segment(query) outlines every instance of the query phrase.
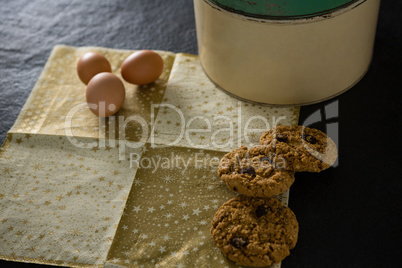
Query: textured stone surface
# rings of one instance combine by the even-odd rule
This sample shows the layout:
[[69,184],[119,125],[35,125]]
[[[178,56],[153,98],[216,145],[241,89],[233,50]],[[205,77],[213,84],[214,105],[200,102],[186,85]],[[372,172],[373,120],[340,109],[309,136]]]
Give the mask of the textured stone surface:
[[78,46],[98,46],[131,50],[142,49],[162,50],[197,54],[197,48],[194,15],[192,1],[184,0],[172,1],[149,1],[145,0],[127,1],[120,0],[114,1],[65,1],[27,0],[13,1],[3,1],[0,5],[0,94],[0,144],[4,141],[7,132],[12,126],[41,72],[54,45],[59,44]]

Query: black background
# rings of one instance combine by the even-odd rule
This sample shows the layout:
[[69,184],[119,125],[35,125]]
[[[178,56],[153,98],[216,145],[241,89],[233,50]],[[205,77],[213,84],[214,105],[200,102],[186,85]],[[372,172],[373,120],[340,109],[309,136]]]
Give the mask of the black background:
[[[402,191],[401,135],[402,109],[401,79],[402,49],[401,21],[402,1],[382,1],[379,17],[375,47],[372,64],[366,76],[351,90],[330,101],[301,108],[300,124],[314,112],[335,101],[339,107],[339,116],[328,121],[311,125],[326,131],[326,123],[337,123],[339,127],[339,165],[324,172],[314,174],[296,173],[296,181],[292,187],[289,205],[298,217],[300,228],[298,244],[283,262],[283,268],[305,267],[400,267],[402,236],[402,204],[400,195]],[[56,1],[22,0],[3,0],[0,4],[0,142],[4,141],[7,132],[12,126],[40,74],[54,45],[63,44],[78,46],[99,46],[126,49],[154,49],[197,54],[196,35],[192,0],[158,1],[147,0],[125,1],[121,0],[99,1],[82,1],[60,0]],[[38,265],[0,261],[0,267],[24,266],[33,268]]]

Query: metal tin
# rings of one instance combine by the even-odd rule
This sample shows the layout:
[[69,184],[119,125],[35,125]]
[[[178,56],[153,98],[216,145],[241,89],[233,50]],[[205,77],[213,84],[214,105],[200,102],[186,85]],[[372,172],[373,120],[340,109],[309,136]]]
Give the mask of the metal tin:
[[243,15],[258,18],[274,18],[279,19],[284,18],[288,19],[293,18],[311,17],[328,13],[336,10],[358,1],[359,0],[280,0],[210,0],[208,1],[222,8],[234,13],[243,14]]
[[[324,0],[320,1],[304,0],[249,1],[241,0],[232,1],[224,0],[194,0],[198,45],[200,61],[208,77],[222,89],[233,96],[253,102],[280,105],[304,105],[318,102],[334,97],[355,85],[365,74],[371,61],[378,15],[380,0]],[[261,5],[252,11],[242,9],[240,4]],[[324,5],[314,4],[319,2]]]

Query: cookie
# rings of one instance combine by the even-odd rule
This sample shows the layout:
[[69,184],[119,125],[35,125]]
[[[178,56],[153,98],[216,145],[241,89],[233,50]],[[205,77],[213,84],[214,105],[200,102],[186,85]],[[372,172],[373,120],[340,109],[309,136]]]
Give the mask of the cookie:
[[260,138],[260,145],[268,145],[274,148],[276,156],[279,156],[285,160],[287,165],[286,169],[300,172],[304,171],[311,172],[319,172],[328,168],[334,164],[337,158],[337,148],[333,140],[320,130],[315,129],[302,126],[278,126],[263,133]]
[[219,208],[212,220],[211,234],[214,241],[223,254],[233,261],[241,265],[256,267],[268,266],[281,261],[290,254],[290,249],[294,248],[297,241],[299,226],[296,218],[294,214],[290,209],[285,207],[275,198],[265,198],[249,197],[240,195],[229,200]]
[[277,167],[276,162],[273,161],[273,156],[268,154],[256,154],[250,155],[248,151],[247,147],[243,146],[227,154],[222,158],[218,167],[218,174],[228,187],[235,192],[249,196],[260,197],[268,197],[275,196],[285,191],[290,188],[294,181],[294,171],[287,171]]

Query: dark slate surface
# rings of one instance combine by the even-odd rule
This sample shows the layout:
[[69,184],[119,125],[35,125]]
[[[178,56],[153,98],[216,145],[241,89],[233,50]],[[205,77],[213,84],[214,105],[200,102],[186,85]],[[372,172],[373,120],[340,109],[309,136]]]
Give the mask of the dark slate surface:
[[191,1],[185,0],[175,0],[173,5],[168,1],[149,1],[145,0],[127,1],[120,0],[102,1],[21,1],[10,0],[0,3],[0,71],[0,142],[4,141],[7,131],[11,128],[41,72],[54,45],[63,44],[78,46],[100,46],[125,49],[158,49],[179,52],[197,53],[196,37],[193,6]]
[[[316,111],[336,102],[339,107],[339,115],[329,121],[316,123],[312,126],[325,130],[328,123],[338,123],[339,129],[340,162],[337,167],[318,174],[299,173],[291,190],[290,206],[298,217],[300,225],[300,233],[298,245],[283,263],[283,267],[400,267],[400,255],[402,240],[402,203],[400,195],[402,191],[402,168],[400,163],[401,139],[398,134],[402,121],[401,108],[402,98],[400,82],[402,57],[401,11],[402,1],[382,1],[373,62],[368,74],[353,89],[333,100],[320,104],[302,107],[300,123]],[[133,1],[114,0],[106,1],[82,1],[60,0],[56,1],[22,0],[2,0],[0,6],[0,141],[4,141],[7,131],[11,128],[34,85],[54,45],[59,43],[77,46],[100,46],[127,49],[157,49],[178,52],[197,53],[196,38],[192,0],[162,1],[137,0]],[[33,267],[38,265],[16,263],[0,261],[1,268],[18,266]]]

